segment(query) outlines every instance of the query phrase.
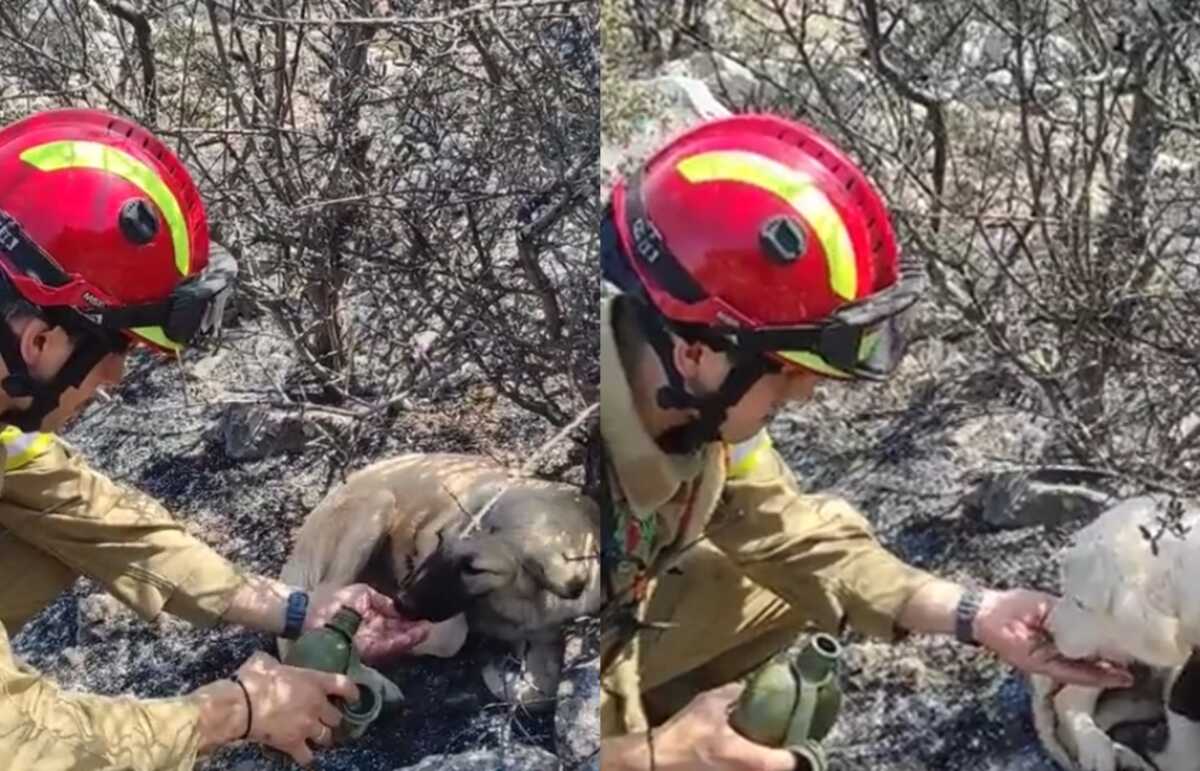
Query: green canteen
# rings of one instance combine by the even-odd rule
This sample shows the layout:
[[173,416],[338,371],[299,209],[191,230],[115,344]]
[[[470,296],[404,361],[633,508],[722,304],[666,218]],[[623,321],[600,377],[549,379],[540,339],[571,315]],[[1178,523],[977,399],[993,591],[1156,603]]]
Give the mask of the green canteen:
[[794,659],[784,654],[775,657],[751,674],[730,718],[731,726],[750,741],[774,747],[787,748],[808,762],[809,767],[815,770],[826,766],[819,743],[831,730],[841,706],[842,694],[838,678],[842,649],[836,638],[824,633],[813,635]]
[[294,644],[283,663],[292,666],[349,676],[358,685],[359,701],[351,704],[336,700],[344,718],[334,733],[335,740],[341,741],[360,737],[380,713],[384,704],[384,696],[377,684],[368,676],[353,647],[352,640],[362,620],[361,614],[344,605],[324,627],[306,632]]

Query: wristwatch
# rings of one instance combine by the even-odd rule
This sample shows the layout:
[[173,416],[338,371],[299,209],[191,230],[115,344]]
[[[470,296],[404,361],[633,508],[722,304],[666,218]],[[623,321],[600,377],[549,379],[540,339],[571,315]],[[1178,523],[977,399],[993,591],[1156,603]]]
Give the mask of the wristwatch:
[[307,592],[300,590],[295,590],[288,596],[285,614],[285,625],[281,636],[286,639],[296,639],[301,635],[306,618],[309,601],[309,596]]
[[975,588],[968,588],[963,592],[955,611],[955,636],[958,641],[969,645],[978,646],[979,643],[974,634],[973,625],[980,609],[983,595],[981,591]]

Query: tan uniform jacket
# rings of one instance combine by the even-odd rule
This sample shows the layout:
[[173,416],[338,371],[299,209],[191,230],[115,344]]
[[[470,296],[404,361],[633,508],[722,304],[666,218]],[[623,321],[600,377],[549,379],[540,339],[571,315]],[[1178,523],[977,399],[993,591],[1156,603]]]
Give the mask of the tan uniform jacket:
[[[867,635],[887,639],[897,636],[896,618],[910,597],[933,577],[903,562],[878,544],[866,519],[848,502],[832,496],[803,494],[765,431],[742,445],[709,444],[693,456],[668,455],[662,452],[639,420],[611,326],[615,299],[603,304],[601,330],[601,432],[612,464],[615,527],[606,536],[605,550],[620,555],[618,567],[608,569],[610,587],[616,587],[608,602],[628,600],[643,607],[653,588],[653,579],[692,544],[704,538],[720,549],[745,575],[801,611],[814,627],[836,633],[846,623]],[[609,691],[622,698],[630,699],[630,643],[623,651],[605,651]],[[672,619],[644,618],[645,622],[668,622]],[[621,676],[610,672],[620,665],[625,666]]]
[[148,621],[164,611],[199,625],[212,625],[222,616],[245,577],[228,562],[185,531],[159,504],[139,493],[119,486],[90,468],[66,444],[46,434],[23,434],[8,426],[0,432],[6,462],[0,495],[0,563],[0,625],[0,769],[55,771],[70,769],[188,769],[194,765],[198,747],[198,705],[192,697],[140,699],[68,693],[13,658],[8,638],[78,574],[89,576]]

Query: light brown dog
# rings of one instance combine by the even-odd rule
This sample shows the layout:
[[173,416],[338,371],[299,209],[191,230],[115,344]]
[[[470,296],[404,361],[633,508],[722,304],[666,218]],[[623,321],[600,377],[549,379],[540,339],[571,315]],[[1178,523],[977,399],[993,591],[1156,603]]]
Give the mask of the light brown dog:
[[[453,656],[461,648],[469,629],[511,643],[521,659],[527,676],[514,683],[490,666],[484,678],[497,697],[527,702],[553,697],[561,663],[561,626],[570,620],[597,612],[600,603],[599,514],[596,504],[570,486],[514,476],[486,457],[452,454],[409,454],[374,464],[350,476],[312,511],[297,534],[293,551],[280,576],[285,583],[307,589],[326,583],[346,585],[362,580],[395,597],[397,606],[406,616],[437,621],[427,641],[412,652],[417,655]],[[491,502],[477,528],[471,526],[473,518]]]

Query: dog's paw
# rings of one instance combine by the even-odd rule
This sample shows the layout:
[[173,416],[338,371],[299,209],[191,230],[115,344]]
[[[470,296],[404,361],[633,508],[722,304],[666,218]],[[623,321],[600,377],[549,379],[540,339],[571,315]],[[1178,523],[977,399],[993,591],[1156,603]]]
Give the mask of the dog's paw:
[[1077,761],[1081,771],[1117,771],[1117,746],[1102,730],[1094,726],[1088,726],[1079,729],[1076,733],[1078,746],[1077,753]]

